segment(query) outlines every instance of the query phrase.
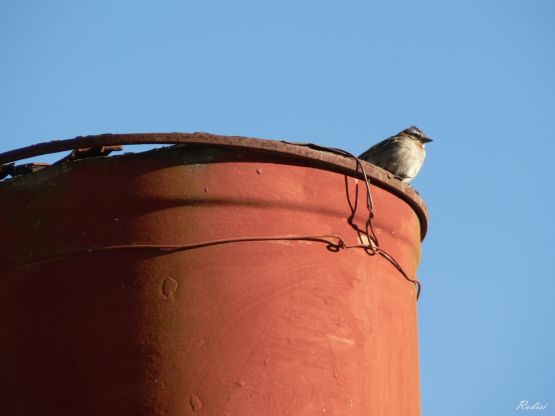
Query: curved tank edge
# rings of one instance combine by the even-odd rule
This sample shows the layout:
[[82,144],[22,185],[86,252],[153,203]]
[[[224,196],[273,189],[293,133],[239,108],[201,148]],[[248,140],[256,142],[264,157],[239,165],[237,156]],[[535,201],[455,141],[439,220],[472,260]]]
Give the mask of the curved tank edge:
[[[221,147],[247,149],[267,153],[272,153],[317,165],[321,168],[348,174],[355,177],[364,178],[353,158],[322,146],[309,143],[299,143],[239,136],[226,136],[200,132],[194,133],[150,133],[108,134],[81,136],[66,140],[56,140],[40,143],[6,152],[0,154],[0,164],[4,165],[15,161],[41,155],[97,146],[147,144],[160,144],[205,145]],[[390,173],[365,161],[361,161],[365,171],[372,184],[382,188],[396,195],[406,202],[415,211],[420,223],[422,241],[427,233],[428,213],[425,203],[416,190],[409,185],[398,180]],[[121,157],[126,155],[112,156]]]

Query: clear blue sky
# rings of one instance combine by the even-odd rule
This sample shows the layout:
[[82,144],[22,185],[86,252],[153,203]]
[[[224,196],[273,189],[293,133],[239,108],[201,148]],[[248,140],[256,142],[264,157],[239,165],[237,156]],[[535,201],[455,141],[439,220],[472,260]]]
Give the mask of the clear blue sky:
[[216,133],[314,142],[359,153],[375,142],[414,123],[436,140],[428,147],[428,160],[414,183],[430,209],[430,231],[424,243],[419,277],[425,284],[419,307],[422,403],[424,416],[508,415],[523,413],[515,409],[520,400],[550,402],[543,414],[555,414],[555,277],[553,161],[555,150],[555,2],[547,0],[447,1],[170,1],[0,1],[0,151],[56,138],[110,132],[204,131]]

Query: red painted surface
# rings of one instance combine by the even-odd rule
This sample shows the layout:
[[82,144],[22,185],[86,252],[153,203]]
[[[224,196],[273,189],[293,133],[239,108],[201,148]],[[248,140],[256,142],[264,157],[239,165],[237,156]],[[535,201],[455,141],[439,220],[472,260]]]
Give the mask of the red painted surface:
[[[193,146],[116,157],[79,160],[0,183],[0,232],[4,240],[0,254],[0,369],[0,409],[8,415],[321,415],[416,415],[420,414],[415,287],[381,256],[370,256],[359,248],[330,252],[323,243],[300,241],[264,241],[231,243],[174,252],[144,249],[96,251],[100,247],[135,244],[186,244],[215,239],[280,235],[340,235],[348,243],[357,244],[357,234],[347,222],[358,186],[359,224],[365,220],[365,189],[358,179],[275,154]],[[382,247],[392,254],[410,276],[415,276],[420,257],[420,222],[413,208],[394,193],[372,186],[376,215],[374,225]]]

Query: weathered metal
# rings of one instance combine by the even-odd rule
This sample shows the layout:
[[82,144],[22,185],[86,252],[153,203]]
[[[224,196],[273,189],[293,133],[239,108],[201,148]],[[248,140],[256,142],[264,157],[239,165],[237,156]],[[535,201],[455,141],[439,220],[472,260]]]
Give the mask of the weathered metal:
[[[343,173],[349,173],[356,177],[361,177],[354,164],[350,159],[330,152],[314,150],[307,146],[302,146],[287,142],[250,138],[239,136],[224,136],[200,132],[194,133],[146,133],[124,134],[106,134],[91,136],[81,136],[68,140],[53,140],[6,152],[0,154],[0,165],[19,160],[47,154],[83,148],[115,146],[129,144],[196,144],[237,149],[247,148],[251,151],[268,151],[276,155],[284,155],[297,159],[303,160],[305,164]],[[393,178],[389,172],[363,161],[362,162],[368,175],[372,178],[373,182],[395,194],[410,204],[419,217],[422,235],[423,239],[427,229],[427,211],[424,203],[416,191],[410,186]]]
[[[233,137],[178,133],[165,135],[106,135],[45,144],[0,155],[1,164],[46,152],[143,142],[186,144],[137,154],[74,160],[0,182],[0,234],[4,237],[0,254],[0,325],[4,331],[0,343],[0,406],[7,414],[156,415],[303,415],[324,413],[342,415],[419,415],[416,290],[387,259],[360,248],[345,249],[366,242],[353,226],[364,229],[366,188],[352,158],[291,144]],[[385,171],[363,164],[371,180],[375,215],[372,223],[381,246],[414,278],[420,258],[420,241],[426,229],[426,210],[420,198],[410,187],[388,177]],[[337,235],[344,243],[342,249],[334,249]]]
[[79,148],[72,150],[70,154],[55,162],[55,164],[60,164],[79,159],[94,157],[107,156],[111,153],[115,151],[121,151],[124,147],[120,145],[116,145],[114,146],[99,146],[83,148]]

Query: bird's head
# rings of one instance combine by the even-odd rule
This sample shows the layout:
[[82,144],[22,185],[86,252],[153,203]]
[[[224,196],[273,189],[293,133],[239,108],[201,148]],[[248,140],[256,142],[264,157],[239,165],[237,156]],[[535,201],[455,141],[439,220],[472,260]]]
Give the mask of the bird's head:
[[412,126],[408,128],[399,133],[399,135],[405,136],[417,141],[423,145],[426,143],[434,141],[430,138],[428,136],[415,126]]

